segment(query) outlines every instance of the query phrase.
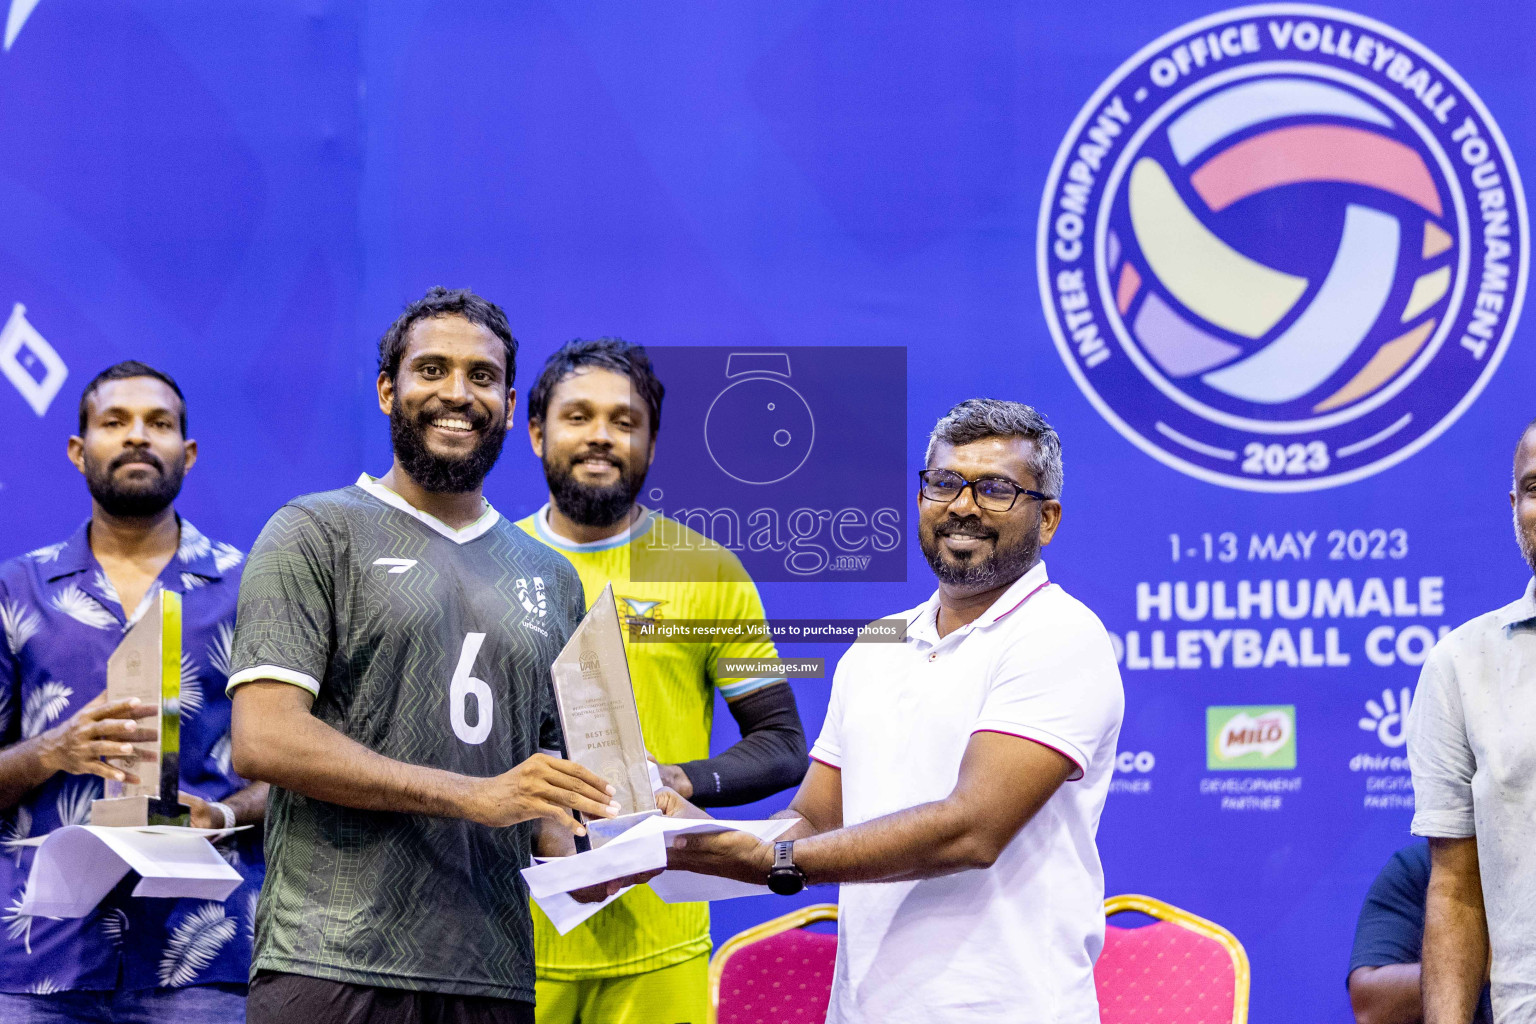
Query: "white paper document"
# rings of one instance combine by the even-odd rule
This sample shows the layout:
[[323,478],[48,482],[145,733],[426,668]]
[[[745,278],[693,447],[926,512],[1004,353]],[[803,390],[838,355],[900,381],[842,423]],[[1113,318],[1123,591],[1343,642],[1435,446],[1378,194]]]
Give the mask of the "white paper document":
[[672,839],[682,835],[701,835],[730,831],[745,831],[766,842],[776,839],[801,819],[794,818],[755,820],[708,819],[658,816],[642,821],[623,837],[659,834],[665,837],[669,847]]
[[731,831],[746,831],[767,843],[792,827],[798,818],[742,821],[655,816],[645,818],[597,849],[567,857],[540,859],[523,871],[533,897],[561,934],[566,934],[623,893],[598,903],[580,904],[568,895],[570,891],[645,872],[661,870],[648,884],[667,903],[711,901],[770,892],[767,887],[683,871],[665,871],[667,851],[676,837]]
[[626,886],[614,895],[599,902],[591,903],[579,903],[567,893],[557,893],[535,900],[561,935],[565,935],[622,895],[634,887]]
[[21,914],[59,918],[78,918],[87,915],[131,869],[142,877],[132,892],[134,896],[191,898],[224,901],[243,881],[239,873],[226,862],[206,837],[234,830],[208,830],[161,826],[130,828],[76,825],[58,829],[43,838],[34,859],[20,909]]
[[647,883],[665,903],[704,902],[771,893],[766,884],[757,884],[681,870],[665,871]]
[[[109,826],[120,831],[128,830],[152,834],[193,835],[213,840],[220,839],[253,828],[252,824],[230,828],[208,829],[183,826],[151,825],[143,826]],[[40,847],[53,833],[48,833],[26,839],[7,841],[8,847]]]
[[558,894],[665,867],[667,844],[663,836],[654,832],[643,836],[635,836],[639,826],[598,848],[566,857],[543,859],[522,872],[535,899]]

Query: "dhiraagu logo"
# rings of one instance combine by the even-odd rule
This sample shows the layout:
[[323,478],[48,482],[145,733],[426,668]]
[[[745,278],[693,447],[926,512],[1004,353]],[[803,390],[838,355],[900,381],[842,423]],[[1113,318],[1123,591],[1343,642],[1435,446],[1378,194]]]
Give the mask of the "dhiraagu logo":
[[1295,707],[1291,705],[1274,706],[1211,706],[1206,708],[1207,728],[1207,766],[1209,770],[1287,770],[1296,768],[1296,738]]
[[1470,86],[1434,52],[1390,26],[1340,9],[1307,4],[1266,4],[1217,13],[1168,33],[1129,59],[1092,96],[1062,142],[1042,199],[1037,241],[1039,282],[1047,321],[1066,366],[1099,412],[1140,449],[1183,473],[1223,486],[1269,492],[1317,490],[1365,478],[1413,455],[1450,426],[1475,399],[1499,365],[1518,319],[1527,279],[1527,212],[1518,174],[1499,126]]

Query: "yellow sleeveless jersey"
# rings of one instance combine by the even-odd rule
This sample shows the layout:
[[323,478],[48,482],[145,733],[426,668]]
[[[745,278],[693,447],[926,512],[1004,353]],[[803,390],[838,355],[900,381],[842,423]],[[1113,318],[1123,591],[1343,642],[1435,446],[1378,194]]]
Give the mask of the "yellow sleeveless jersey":
[[[547,507],[516,524],[536,539],[562,553],[578,571],[589,604],[612,583],[621,620],[668,619],[764,619],[764,610],[755,586],[731,551],[659,514],[646,512],[631,530],[603,541],[580,545],[557,536],[547,526]],[[562,937],[536,905],[532,906],[537,976],[554,982],[644,973],[680,963],[711,950],[707,903],[666,905],[647,886],[637,886]],[[775,678],[719,679],[715,670],[719,658],[776,658],[776,649],[770,640],[734,640],[717,643],[630,643],[626,630],[626,650],[647,750],[662,763],[679,763],[708,757],[714,709],[713,692],[717,687],[729,699],[781,680]],[[666,582],[631,581],[632,557],[642,568],[633,575]]]

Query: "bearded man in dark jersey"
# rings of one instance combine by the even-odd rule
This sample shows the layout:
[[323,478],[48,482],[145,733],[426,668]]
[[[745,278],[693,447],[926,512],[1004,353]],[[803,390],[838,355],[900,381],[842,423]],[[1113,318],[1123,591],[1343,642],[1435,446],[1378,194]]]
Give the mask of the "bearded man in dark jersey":
[[391,426],[394,464],[381,479],[363,474],[352,486],[293,499],[272,517],[251,551],[241,588],[231,672],[234,768],[242,777],[272,784],[266,831],[268,874],[258,907],[248,1018],[251,1023],[533,1022],[534,960],[528,893],[522,877],[537,830],[582,832],[572,810],[599,817],[615,814],[610,785],[586,769],[552,754],[561,744],[548,670],[586,608],[580,581],[569,563],[500,516],[483,498],[481,482],[498,457],[513,408],[516,344],[501,309],[471,292],[436,289],[408,307],[381,339],[377,398]]

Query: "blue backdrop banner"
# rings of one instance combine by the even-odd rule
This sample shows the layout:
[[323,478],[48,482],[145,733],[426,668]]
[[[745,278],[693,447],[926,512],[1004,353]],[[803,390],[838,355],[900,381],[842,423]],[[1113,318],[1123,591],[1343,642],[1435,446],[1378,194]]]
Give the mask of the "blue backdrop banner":
[[[670,394],[649,501],[666,510],[743,513],[734,528],[772,617],[870,620],[922,601],[934,584],[910,531],[927,430],[952,403],[978,395],[1027,401],[1051,416],[1066,448],[1065,525],[1046,553],[1053,578],[1099,613],[1116,638],[1128,701],[1117,774],[1099,833],[1110,892],[1147,892],[1228,926],[1252,957],[1254,1021],[1349,1020],[1344,980],[1355,915],[1372,876],[1408,836],[1413,800],[1401,731],[1421,663],[1444,630],[1516,597],[1529,575],[1509,537],[1507,497],[1515,436],[1532,415],[1536,359],[1517,331],[1528,274],[1528,216],[1520,176],[1536,145],[1535,8],[1486,0],[1232,7],[1190,1],[869,5],[842,0],[667,4],[320,0],[228,3],[8,0],[0,66],[0,532],[6,557],[65,537],[89,513],[85,486],[63,455],[81,385],[115,360],[140,357],[180,379],[201,453],[181,506],[208,533],[246,546],[283,500],[387,468],[388,430],[373,398],[376,338],[404,304],[432,285],[471,286],[504,305],[522,344],[520,384],[566,339],[615,335],[653,347]],[[517,518],[546,500],[538,463],[518,441],[487,481],[491,500]],[[829,893],[717,904],[715,938]],[[811,734],[824,716],[829,678],[793,683]],[[791,656],[836,659],[840,644],[797,644]],[[773,526],[752,550],[751,514]],[[716,748],[734,739],[721,713]]]

